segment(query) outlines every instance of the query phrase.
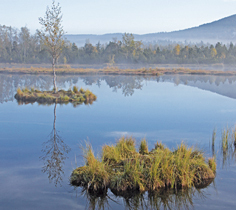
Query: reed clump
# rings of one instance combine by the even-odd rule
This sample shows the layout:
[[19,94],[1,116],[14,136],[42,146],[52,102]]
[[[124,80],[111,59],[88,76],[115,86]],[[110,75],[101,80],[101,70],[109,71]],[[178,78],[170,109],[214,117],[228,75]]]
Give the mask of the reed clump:
[[[150,191],[154,191],[165,188],[170,189],[189,188],[194,186],[199,187],[211,183],[215,177],[216,167],[215,159],[213,158],[206,160],[202,152],[193,148],[189,148],[183,143],[176,149],[173,151],[167,148],[162,144],[157,142],[155,148],[149,152],[148,149],[146,139],[142,140],[139,148],[139,152],[136,151],[135,139],[122,137],[115,145],[106,145],[102,147],[102,152],[100,160],[95,158],[92,165],[88,164],[91,150],[87,150],[86,156],[86,162],[85,166],[80,167],[74,170],[71,176],[71,183],[80,186],[87,187],[92,191],[96,192],[100,190],[96,187],[101,186],[100,191],[104,189],[110,188],[113,193],[118,194],[122,194],[131,191],[137,191],[141,192]],[[94,166],[93,164],[97,164],[96,173],[92,176],[87,172],[93,170]],[[101,172],[104,176],[99,176]],[[94,185],[96,188],[92,189]],[[96,184],[93,183],[97,180]]]
[[225,153],[228,151],[228,150],[230,146],[230,140],[229,142],[230,138],[230,132],[228,128],[226,130],[225,128],[222,132],[222,139],[221,146],[224,154]]
[[19,87],[17,90],[17,94],[16,92],[15,97],[16,98],[18,102],[32,103],[37,102],[42,104],[61,103],[66,103],[70,102],[77,105],[83,103],[88,104],[92,104],[97,98],[95,94],[94,94],[89,90],[85,90],[82,88],[78,91],[78,87],[74,86],[72,91],[70,88],[68,91],[62,90],[57,91],[59,92],[54,93],[54,91],[40,91],[33,88],[29,89],[27,88],[23,88],[22,91]]

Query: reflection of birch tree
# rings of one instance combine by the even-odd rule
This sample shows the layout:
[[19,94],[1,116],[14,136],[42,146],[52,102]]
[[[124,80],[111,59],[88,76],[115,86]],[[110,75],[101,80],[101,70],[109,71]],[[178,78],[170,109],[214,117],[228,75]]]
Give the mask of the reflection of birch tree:
[[55,186],[56,186],[62,182],[62,177],[64,173],[63,167],[65,159],[67,158],[67,155],[70,150],[70,148],[65,144],[60,136],[59,136],[55,126],[56,120],[56,108],[57,104],[55,102],[54,113],[54,119],[53,128],[49,136],[49,140],[43,143],[43,147],[42,152],[45,154],[40,158],[43,160],[44,164],[42,171],[47,174],[50,182],[54,182]]

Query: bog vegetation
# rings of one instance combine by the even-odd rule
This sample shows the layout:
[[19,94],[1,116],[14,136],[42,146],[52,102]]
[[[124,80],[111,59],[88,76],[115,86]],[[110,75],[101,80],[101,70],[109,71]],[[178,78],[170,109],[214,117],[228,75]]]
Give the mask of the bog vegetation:
[[[188,68],[181,68],[183,67],[175,68],[168,67],[162,68],[157,67],[155,68],[143,68],[131,69],[133,68],[122,69],[117,67],[109,66],[102,68],[96,69],[98,68],[74,68],[69,65],[60,65],[57,69],[57,73],[58,75],[62,75],[67,74],[65,75],[73,74],[71,75],[80,74],[103,74],[118,75],[145,75],[158,76],[168,74],[178,74],[201,75],[207,75],[230,76],[234,76],[236,75],[236,71],[231,71],[211,70],[204,70],[200,69],[196,70]],[[8,73],[15,74],[13,73],[28,74],[52,74],[52,70],[51,68],[43,67],[17,67],[14,66],[10,68],[8,67],[0,68],[0,73]]]
[[80,104],[84,103],[87,104],[91,104],[98,98],[89,90],[84,90],[82,87],[79,91],[75,85],[72,90],[70,88],[68,91],[62,90],[57,91],[59,92],[54,93],[54,90],[50,91],[42,91],[36,90],[33,88],[30,89],[26,88],[21,89],[19,88],[17,89],[17,93],[15,94],[15,98],[16,98],[18,102],[32,103],[37,102],[42,104],[61,103],[68,103],[70,102],[76,105],[76,104]]
[[149,152],[147,143],[145,139],[141,142],[138,153],[136,150],[135,139],[122,137],[117,143],[116,145],[106,145],[102,147],[102,153],[101,158],[96,158],[90,145],[88,145],[84,150],[85,165],[77,168],[73,171],[70,180],[72,185],[84,187],[91,193],[104,193],[109,187],[114,194],[122,194],[131,191],[145,192],[146,191],[156,191],[163,188],[170,189],[189,188],[193,186],[198,187],[206,186],[214,180],[216,169],[216,163],[214,158],[210,158],[206,160],[202,152],[193,148],[189,148],[183,143],[172,151],[164,146],[162,143],[157,142],[154,149]]

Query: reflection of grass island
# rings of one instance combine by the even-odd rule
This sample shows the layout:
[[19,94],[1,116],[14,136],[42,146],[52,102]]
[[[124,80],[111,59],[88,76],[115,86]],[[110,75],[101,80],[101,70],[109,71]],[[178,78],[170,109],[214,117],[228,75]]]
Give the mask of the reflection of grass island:
[[101,160],[96,159],[90,146],[88,145],[84,152],[86,165],[75,169],[72,173],[70,181],[72,185],[80,186],[87,188],[89,192],[99,194],[104,193],[109,187],[114,194],[126,194],[127,192],[136,191],[142,192],[149,191],[149,192],[159,190],[164,188],[169,189],[187,188],[194,186],[198,188],[204,187],[210,184],[215,177],[216,165],[214,158],[211,158],[206,161],[201,151],[188,147],[182,143],[176,150],[172,151],[167,148],[165,148],[163,144],[157,142],[155,148],[149,152],[147,145],[146,140],[142,140],[138,153],[135,148],[135,140],[131,138],[124,138],[124,137],[119,140],[115,146],[104,145],[102,149],[102,155]]
[[18,102],[32,103],[35,102],[48,104],[55,103],[67,103],[71,102],[75,104],[79,104],[83,103],[88,104],[92,104],[94,100],[95,101],[97,97],[89,90],[85,90],[81,88],[79,91],[75,85],[72,90],[70,88],[68,91],[62,90],[60,90],[55,93],[54,94],[54,90],[50,91],[42,91],[36,90],[33,88],[30,89],[26,88],[22,89],[18,88],[15,97],[16,98]]

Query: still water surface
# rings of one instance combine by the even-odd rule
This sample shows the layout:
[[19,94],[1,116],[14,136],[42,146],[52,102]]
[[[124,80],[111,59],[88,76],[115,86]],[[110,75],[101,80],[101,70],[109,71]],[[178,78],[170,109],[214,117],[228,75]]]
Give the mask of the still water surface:
[[[196,76],[171,76],[153,77],[131,76],[58,76],[58,88],[69,88],[75,85],[79,87],[88,88],[97,95],[98,100],[89,106],[81,105],[75,108],[72,104],[43,106],[36,104],[18,105],[14,97],[17,87],[33,87],[45,90],[52,89],[52,77],[48,76],[16,75],[0,74],[0,187],[0,209],[86,209],[104,200],[100,198],[94,199],[81,195],[81,189],[69,186],[69,177],[74,167],[84,165],[80,145],[85,145],[85,140],[91,143],[95,153],[99,155],[102,145],[115,143],[122,136],[134,136],[138,142],[144,137],[148,140],[149,148],[153,148],[157,140],[173,149],[184,140],[189,146],[193,145],[203,150],[207,157],[212,155],[210,145],[213,129],[217,130],[215,151],[217,158],[217,173],[215,181],[208,187],[199,191],[189,192],[183,196],[170,195],[164,198],[158,204],[161,209],[165,204],[174,209],[186,207],[197,209],[236,209],[235,197],[236,191],[235,187],[236,181],[236,165],[232,155],[223,163],[219,142],[221,138],[222,129],[234,127],[236,120],[236,77]],[[132,210],[138,206],[148,209],[158,208],[154,205],[152,206],[147,196],[123,199],[110,194],[105,199],[105,208],[116,209],[128,208],[128,202]]]

